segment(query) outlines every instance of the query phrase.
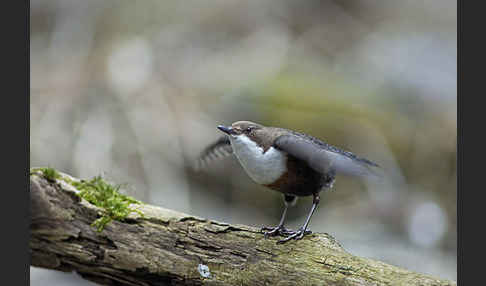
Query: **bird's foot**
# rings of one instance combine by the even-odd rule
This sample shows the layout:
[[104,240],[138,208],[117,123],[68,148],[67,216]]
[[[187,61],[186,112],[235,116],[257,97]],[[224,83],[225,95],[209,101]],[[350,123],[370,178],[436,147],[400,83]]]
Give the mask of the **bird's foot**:
[[295,231],[285,238],[277,242],[277,244],[282,244],[292,239],[296,240],[300,240],[301,239],[306,235],[310,234],[313,232],[310,230],[305,230],[301,228],[299,230]]
[[291,235],[295,233],[295,231],[287,229],[282,224],[281,226],[273,227],[262,227],[261,230],[266,238],[270,236],[274,236],[279,235],[286,236]]

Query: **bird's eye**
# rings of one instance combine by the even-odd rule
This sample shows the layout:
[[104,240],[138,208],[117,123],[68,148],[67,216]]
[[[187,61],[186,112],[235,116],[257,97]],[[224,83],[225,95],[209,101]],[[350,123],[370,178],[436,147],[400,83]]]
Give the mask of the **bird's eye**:
[[247,127],[245,131],[248,133],[250,133],[252,131],[253,127]]

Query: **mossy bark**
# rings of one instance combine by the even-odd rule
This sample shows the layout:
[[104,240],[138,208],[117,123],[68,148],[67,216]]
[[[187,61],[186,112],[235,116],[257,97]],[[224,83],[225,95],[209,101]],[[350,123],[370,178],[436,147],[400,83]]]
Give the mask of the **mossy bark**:
[[63,271],[75,271],[88,280],[107,285],[457,285],[454,281],[440,279],[406,270],[381,262],[352,255],[346,251],[329,234],[312,234],[299,241],[292,241],[282,245],[276,245],[277,238],[265,239],[258,229],[242,225],[233,225],[209,220],[149,205],[136,205],[143,215],[134,212],[123,221],[112,221],[100,232],[90,225],[98,218],[102,210],[77,196],[75,187],[68,183],[74,179],[64,174],[54,180],[50,180],[35,172],[30,177],[31,219],[30,229],[31,233],[30,243],[31,265]]

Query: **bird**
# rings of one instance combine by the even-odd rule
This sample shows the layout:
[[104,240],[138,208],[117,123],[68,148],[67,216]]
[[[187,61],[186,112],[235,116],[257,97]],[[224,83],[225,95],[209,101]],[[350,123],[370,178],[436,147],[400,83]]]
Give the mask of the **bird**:
[[[378,164],[349,152],[338,148],[309,135],[288,129],[277,127],[270,127],[249,121],[237,121],[228,126],[220,125],[216,127],[225,134],[204,149],[196,161],[196,169],[200,170],[214,160],[234,155],[248,175],[254,182],[282,194],[285,206],[278,225],[274,227],[262,227],[261,230],[266,238],[271,236],[285,237],[276,243],[284,243],[293,239],[300,240],[306,235],[312,233],[308,228],[309,223],[320,201],[320,191],[332,189],[337,174],[362,177],[381,177],[376,169],[382,168]],[[295,205],[298,197],[311,196],[313,197],[312,206],[303,225],[295,231],[288,229],[284,226],[288,208]]]

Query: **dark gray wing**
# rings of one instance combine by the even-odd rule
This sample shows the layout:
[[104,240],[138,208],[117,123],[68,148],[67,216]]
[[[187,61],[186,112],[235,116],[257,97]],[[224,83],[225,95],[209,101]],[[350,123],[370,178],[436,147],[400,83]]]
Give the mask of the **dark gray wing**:
[[199,157],[196,162],[195,167],[196,170],[199,170],[208,164],[209,162],[229,156],[233,154],[233,151],[231,146],[230,141],[227,135],[224,135],[216,141],[204,149]]
[[283,135],[277,138],[274,144],[275,148],[282,150],[299,159],[307,162],[311,168],[318,172],[323,173],[335,172],[341,174],[356,176],[370,176],[381,177],[373,168],[379,166],[375,163],[363,158],[357,156],[350,152],[344,151],[338,148],[323,142],[318,139],[311,136],[292,131],[292,135]]

